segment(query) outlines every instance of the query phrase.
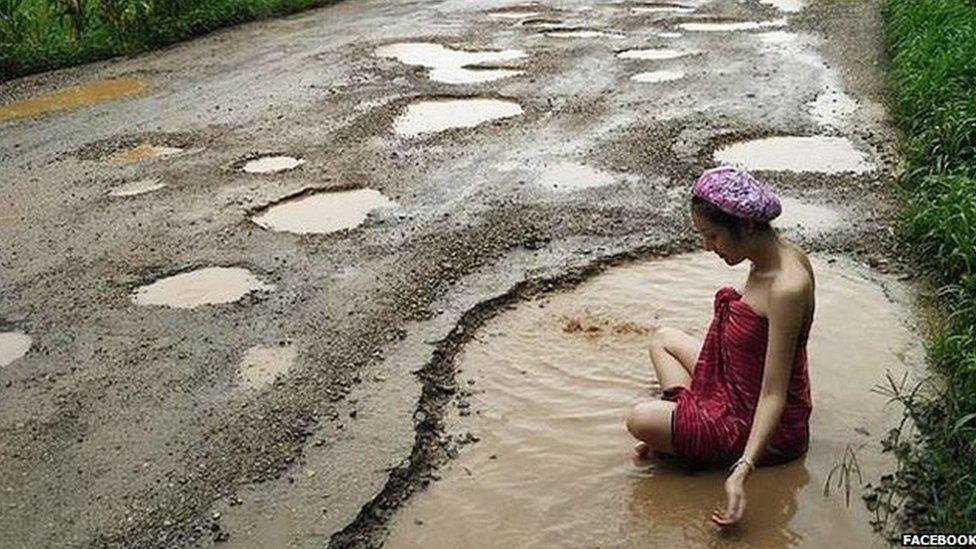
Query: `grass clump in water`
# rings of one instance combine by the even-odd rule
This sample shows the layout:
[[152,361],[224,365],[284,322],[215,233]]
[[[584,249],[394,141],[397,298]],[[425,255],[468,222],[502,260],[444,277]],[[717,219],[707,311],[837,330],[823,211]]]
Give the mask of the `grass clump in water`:
[[0,80],[159,47],[212,31],[219,28],[257,19],[282,15],[334,3],[339,0],[0,0]]
[[894,531],[976,532],[976,3],[971,0],[887,0],[884,12],[892,62],[890,73],[894,113],[904,133],[904,153],[908,167],[900,182],[906,199],[900,227],[906,242],[939,287],[939,304],[948,317],[942,331],[929,346],[929,357],[940,376],[909,392],[892,382],[891,395],[904,404],[913,428],[910,436],[905,428],[892,430],[883,445],[899,459],[899,469],[892,475],[887,475],[866,499],[869,507],[877,513],[877,526]]

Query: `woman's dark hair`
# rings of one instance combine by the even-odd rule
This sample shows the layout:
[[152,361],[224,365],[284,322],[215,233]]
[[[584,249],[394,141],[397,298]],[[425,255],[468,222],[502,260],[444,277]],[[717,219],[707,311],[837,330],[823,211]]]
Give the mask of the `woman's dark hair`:
[[[692,196],[692,210],[703,216],[712,223],[721,226],[728,230],[733,239],[740,240],[746,225],[747,220],[727,213],[721,210],[713,204],[698,196]],[[769,222],[753,221],[754,225],[757,232],[765,232],[773,230]]]

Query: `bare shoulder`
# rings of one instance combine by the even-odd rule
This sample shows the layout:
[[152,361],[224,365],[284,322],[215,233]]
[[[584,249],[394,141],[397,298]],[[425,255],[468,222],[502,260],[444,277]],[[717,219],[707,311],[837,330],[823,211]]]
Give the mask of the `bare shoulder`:
[[772,282],[769,289],[769,295],[770,313],[775,314],[788,314],[792,316],[799,312],[802,319],[812,312],[814,297],[815,278],[812,266],[806,254],[798,247],[792,244],[788,244],[786,257],[780,272]]

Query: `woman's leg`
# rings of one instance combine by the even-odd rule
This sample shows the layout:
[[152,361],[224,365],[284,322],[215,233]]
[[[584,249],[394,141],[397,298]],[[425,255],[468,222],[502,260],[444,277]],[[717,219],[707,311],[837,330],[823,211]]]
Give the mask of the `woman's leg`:
[[656,330],[652,336],[649,348],[649,354],[657,380],[662,390],[678,386],[690,387],[692,377],[696,360],[701,347],[701,342],[695,338],[679,330],[672,328],[663,327]]
[[671,417],[676,407],[675,403],[661,400],[654,401],[637,404],[631,411],[626,421],[628,431],[636,438],[641,441],[635,448],[638,458],[644,458],[652,449],[658,452],[673,453]]

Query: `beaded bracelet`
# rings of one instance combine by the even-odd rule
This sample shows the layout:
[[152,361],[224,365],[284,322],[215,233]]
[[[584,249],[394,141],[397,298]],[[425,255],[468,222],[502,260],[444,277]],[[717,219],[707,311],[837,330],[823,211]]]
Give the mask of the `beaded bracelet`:
[[755,470],[755,466],[753,462],[747,458],[743,457],[734,463],[729,467],[728,472],[730,475],[740,464],[744,464],[748,466],[750,470],[750,473]]

